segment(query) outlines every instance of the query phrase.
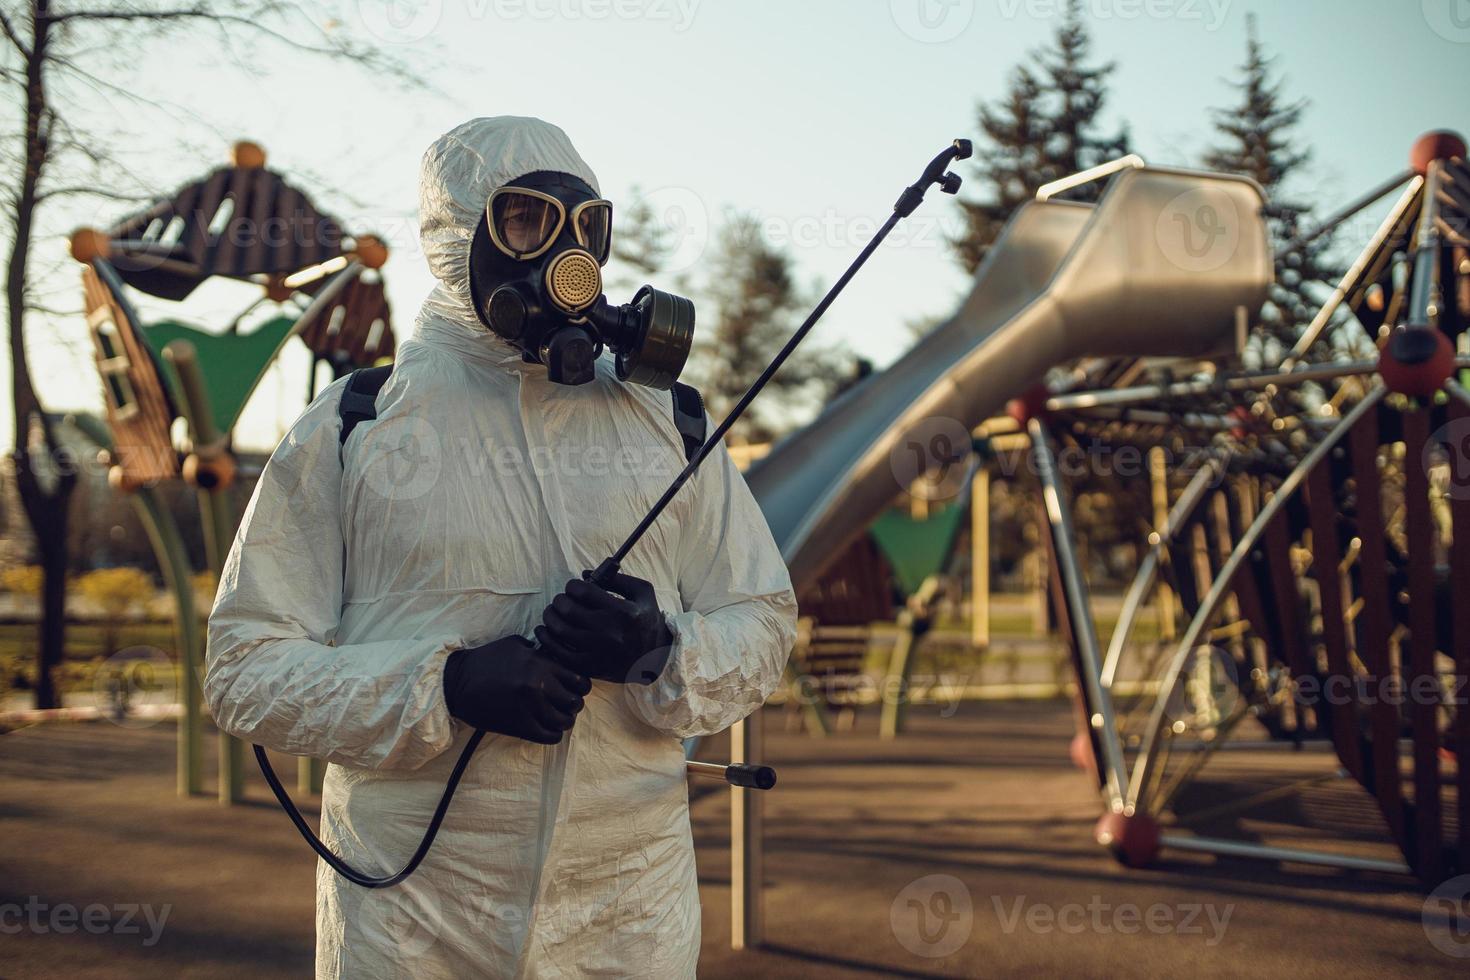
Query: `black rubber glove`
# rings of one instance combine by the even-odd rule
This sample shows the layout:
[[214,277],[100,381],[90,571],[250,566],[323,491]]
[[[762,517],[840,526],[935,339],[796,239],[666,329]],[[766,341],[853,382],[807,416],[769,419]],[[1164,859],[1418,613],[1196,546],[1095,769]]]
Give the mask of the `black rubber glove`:
[[585,676],[618,683],[651,684],[659,677],[670,653],[673,639],[656,599],[654,588],[645,580],[619,573],[612,578],[612,591],[585,580],[572,580],[543,612],[543,624],[534,630],[540,648],[565,666]]
[[572,727],[591,685],[588,678],[538,653],[530,642],[517,634],[484,645],[451,653],[444,668],[444,695],[450,715],[479,729],[504,734],[543,744],[557,744]]

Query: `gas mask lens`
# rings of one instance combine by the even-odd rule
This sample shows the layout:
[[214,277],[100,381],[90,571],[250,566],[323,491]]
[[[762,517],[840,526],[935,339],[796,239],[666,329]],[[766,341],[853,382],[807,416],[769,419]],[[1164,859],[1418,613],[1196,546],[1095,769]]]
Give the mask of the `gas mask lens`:
[[[564,204],[555,197],[530,188],[506,187],[498,190],[492,195],[487,207],[488,227],[493,243],[510,258],[522,261],[538,257],[548,249],[560,233],[567,216]],[[606,263],[610,250],[611,224],[611,203],[604,200],[592,200],[576,205],[570,217],[574,239],[596,258],[599,265]]]
[[578,205],[573,211],[574,233],[576,238],[596,259],[599,265],[604,265],[609,258],[610,250],[612,206],[608,201],[596,200]]
[[487,208],[489,231],[496,246],[513,259],[522,260],[533,258],[545,251],[555,238],[562,221],[562,204],[554,198],[529,189],[515,188],[503,188],[492,195]]

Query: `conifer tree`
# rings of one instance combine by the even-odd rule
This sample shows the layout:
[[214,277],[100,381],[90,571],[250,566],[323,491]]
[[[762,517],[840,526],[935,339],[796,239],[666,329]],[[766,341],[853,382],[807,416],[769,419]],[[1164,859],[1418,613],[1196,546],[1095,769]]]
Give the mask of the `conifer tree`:
[[1257,36],[1254,16],[1248,17],[1246,59],[1240,67],[1240,78],[1234,85],[1241,99],[1233,108],[1214,110],[1215,126],[1221,140],[1203,161],[1209,169],[1250,176],[1264,188],[1268,198],[1267,221],[1275,258],[1275,281],[1260,317],[1266,332],[1290,345],[1315,314],[1321,303],[1312,296],[1313,289],[1329,288],[1338,273],[1324,255],[1332,240],[1328,234],[1301,248],[1288,247],[1309,223],[1309,207],[1293,201],[1286,185],[1311,159],[1310,150],[1301,145],[1293,132],[1308,104],[1305,99],[1287,101],[1283,80],[1274,76],[1273,63]]
[[[1100,119],[1106,100],[1106,83],[1115,66],[1111,63],[1092,64],[1090,39],[1079,0],[1071,0],[1049,47],[1035,53],[1012,73],[1009,90],[997,103],[978,107],[979,125],[984,137],[976,149],[975,182],[985,189],[978,199],[961,199],[966,225],[952,243],[963,266],[970,272],[978,266],[1013,211],[1032,196],[1040,185],[1128,153],[1127,130],[1109,136],[1103,132]],[[1066,195],[1074,199],[1094,200],[1101,185],[1088,184]]]

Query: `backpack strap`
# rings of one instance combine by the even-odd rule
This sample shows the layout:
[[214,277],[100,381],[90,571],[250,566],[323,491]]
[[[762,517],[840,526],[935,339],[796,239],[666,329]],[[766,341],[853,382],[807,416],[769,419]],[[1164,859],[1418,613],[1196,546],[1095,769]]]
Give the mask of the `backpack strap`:
[[[344,446],[352,431],[361,422],[377,418],[376,398],[391,374],[392,364],[378,367],[359,369],[351,373],[338,405],[338,414],[342,424],[338,442]],[[692,460],[706,438],[706,412],[702,397],[695,387],[675,381],[672,387],[673,418],[684,445],[686,460]]]
[[706,439],[706,412],[702,397],[697,389],[689,385],[676,382],[672,385],[673,414],[675,423],[683,442],[687,461],[693,459]]
[[339,444],[344,445],[353,430],[360,422],[377,418],[376,398],[392,372],[392,364],[355,370],[351,373],[338,405],[338,414],[342,424],[339,436]]

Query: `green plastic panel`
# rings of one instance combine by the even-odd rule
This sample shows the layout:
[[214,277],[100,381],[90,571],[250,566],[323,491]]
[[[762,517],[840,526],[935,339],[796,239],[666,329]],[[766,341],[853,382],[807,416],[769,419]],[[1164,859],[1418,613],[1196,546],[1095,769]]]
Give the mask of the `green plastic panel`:
[[142,327],[148,342],[160,355],[169,342],[180,339],[190,341],[196,349],[197,361],[203,375],[216,428],[223,433],[230,432],[258,382],[291,332],[296,318],[278,317],[261,324],[247,334],[217,334],[172,321],[163,321]]
[[954,502],[929,518],[916,520],[900,510],[888,510],[871,525],[870,533],[893,570],[898,583],[906,595],[913,595],[930,575],[940,572],[952,550],[961,524],[969,508],[958,502]]

